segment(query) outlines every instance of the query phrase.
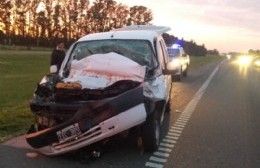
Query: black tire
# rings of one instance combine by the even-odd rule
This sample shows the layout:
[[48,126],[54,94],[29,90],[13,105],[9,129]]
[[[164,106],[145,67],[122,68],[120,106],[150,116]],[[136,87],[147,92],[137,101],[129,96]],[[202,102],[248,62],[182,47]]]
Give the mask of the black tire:
[[187,67],[185,71],[183,72],[183,76],[186,77],[187,77],[188,71],[188,64]]
[[165,108],[165,112],[168,113],[169,113],[171,108],[170,105],[170,101],[168,101]]
[[176,81],[181,81],[183,74],[182,68],[181,66],[180,73],[181,74],[176,75]]
[[176,76],[176,81],[181,81],[182,75],[180,74]]
[[165,113],[170,113],[171,109],[171,98],[172,98],[171,94],[172,90],[172,85],[171,88],[169,92],[169,98],[167,103],[166,101]]
[[177,81],[181,81],[182,75],[182,70],[181,73],[177,75],[172,75],[172,82]]
[[157,111],[154,111],[153,113],[149,115],[145,123],[142,125],[141,130],[141,134],[143,147],[145,152],[153,152],[157,150],[159,146],[160,134],[160,122],[158,119],[157,115],[158,115]]
[[166,113],[170,113],[171,109],[171,94],[170,97],[167,103],[166,104],[165,111]]

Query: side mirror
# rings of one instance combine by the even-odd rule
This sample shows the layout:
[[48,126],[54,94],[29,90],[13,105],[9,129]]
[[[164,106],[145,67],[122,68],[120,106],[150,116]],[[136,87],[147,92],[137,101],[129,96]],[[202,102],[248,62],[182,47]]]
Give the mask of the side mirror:
[[57,73],[58,72],[57,65],[51,65],[50,68],[50,73],[53,74]]

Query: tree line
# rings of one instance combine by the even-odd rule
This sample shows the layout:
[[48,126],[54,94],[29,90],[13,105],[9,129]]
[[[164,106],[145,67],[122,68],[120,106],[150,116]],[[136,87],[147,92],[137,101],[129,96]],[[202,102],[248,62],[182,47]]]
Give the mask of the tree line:
[[[131,25],[135,24],[139,25],[150,24],[153,18],[153,15],[151,10],[144,6],[134,6],[130,7],[120,3],[118,3],[114,0],[71,0],[0,0],[0,44],[16,45],[49,47],[53,46],[54,42],[60,39],[64,40],[68,46],[73,42],[84,35],[92,33],[109,31],[115,28],[119,28],[127,25]],[[189,55],[199,55],[203,56],[206,55],[207,51],[204,45],[200,46],[193,41],[188,42],[183,40],[182,39],[184,48]],[[163,36],[166,42],[173,43],[179,38],[167,34]]]
[[0,2],[0,31],[1,43],[12,44],[16,44],[44,46],[48,46],[51,41],[61,38],[68,42],[75,40],[84,35],[91,33],[108,31],[114,28],[118,28],[126,25],[137,24],[148,24],[152,19],[152,14],[151,10],[143,6],[137,6],[129,7],[113,0],[94,0],[92,4],[89,0],[14,0],[4,0]]
[[[206,48],[204,44],[200,45],[197,45],[195,41],[191,40],[192,41],[186,41],[183,39],[179,39],[176,37],[172,35],[166,33],[162,35],[164,36],[163,37],[167,46],[171,46],[173,44],[178,44],[182,46],[187,54],[191,56],[206,56],[208,54],[208,50]],[[218,53],[217,51],[217,55],[219,55]]]
[[260,50],[257,50],[249,49],[248,53],[251,55],[260,56]]

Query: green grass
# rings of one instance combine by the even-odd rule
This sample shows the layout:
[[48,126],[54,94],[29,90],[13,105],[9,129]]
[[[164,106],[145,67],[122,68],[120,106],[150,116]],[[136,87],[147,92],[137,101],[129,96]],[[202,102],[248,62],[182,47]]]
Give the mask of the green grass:
[[29,108],[29,102],[33,95],[33,93],[37,84],[41,79],[43,75],[47,74],[49,70],[49,61],[51,52],[47,51],[12,51],[0,51],[0,141],[3,141],[10,137],[24,133],[33,121],[33,116]]
[[195,70],[200,67],[207,64],[214,62],[220,61],[224,59],[225,59],[225,57],[217,56],[211,56],[201,57],[203,56],[199,57],[195,57],[194,56],[190,57],[190,67],[189,67],[191,71],[194,70]]
[[24,51],[30,51],[28,50],[33,51],[49,51],[53,50],[51,48],[41,47],[28,46],[24,46],[8,45],[0,45],[0,50],[9,50]]
[[[12,137],[25,133],[34,119],[33,115],[29,108],[29,102],[32,97],[37,84],[45,74],[49,73],[49,62],[51,51],[23,51],[9,50],[1,51],[0,49],[0,142],[4,141]],[[208,57],[191,57],[191,70],[194,70],[199,67],[206,64],[223,59],[224,58],[213,56]]]

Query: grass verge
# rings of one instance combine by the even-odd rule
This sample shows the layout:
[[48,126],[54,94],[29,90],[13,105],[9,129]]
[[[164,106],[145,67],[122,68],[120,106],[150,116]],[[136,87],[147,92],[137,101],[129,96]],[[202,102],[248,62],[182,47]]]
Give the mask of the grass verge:
[[207,64],[214,62],[220,61],[224,59],[225,59],[225,57],[217,56],[210,56],[202,57],[204,56],[199,57],[195,57],[194,56],[190,57],[190,67],[189,67],[191,71],[194,70],[195,70],[200,67]]
[[49,63],[50,51],[10,51],[0,51],[0,142],[17,135],[24,133],[33,121],[33,116],[28,106],[29,102],[33,95],[33,93],[37,83],[41,80],[42,76],[48,73],[49,69]]

